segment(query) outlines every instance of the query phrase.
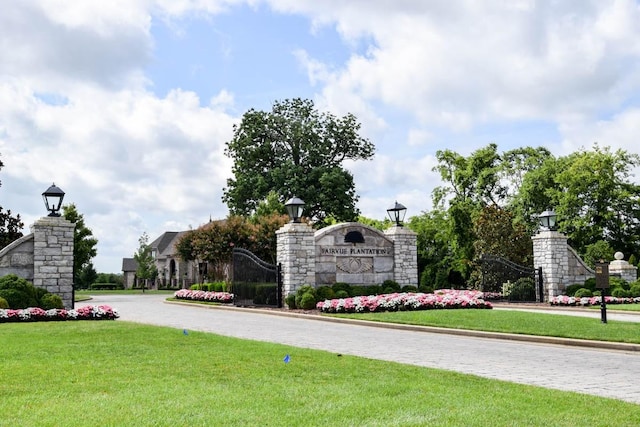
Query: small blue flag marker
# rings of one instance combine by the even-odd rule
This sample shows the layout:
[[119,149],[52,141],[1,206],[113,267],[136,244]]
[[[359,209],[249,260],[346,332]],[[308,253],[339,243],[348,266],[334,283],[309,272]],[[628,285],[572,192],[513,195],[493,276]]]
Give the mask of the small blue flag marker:
[[183,329],[183,333],[184,335],[188,335],[188,331],[185,329]]
[[284,363],[289,363],[290,359],[291,359],[289,354],[287,354],[284,358],[284,360],[283,358]]

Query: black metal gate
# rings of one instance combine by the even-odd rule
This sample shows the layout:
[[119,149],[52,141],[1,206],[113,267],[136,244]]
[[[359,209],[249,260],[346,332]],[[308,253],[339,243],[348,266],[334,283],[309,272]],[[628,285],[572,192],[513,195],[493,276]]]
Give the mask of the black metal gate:
[[479,261],[482,273],[482,290],[485,292],[497,292],[503,294],[503,299],[515,302],[544,302],[544,296],[542,274],[542,268],[536,269],[514,263],[505,258],[499,256],[483,254]]
[[239,306],[261,306],[282,307],[282,285],[281,268],[280,264],[276,265],[270,264],[260,259],[251,252],[247,250],[234,247],[233,254],[232,292],[234,295],[234,305]]

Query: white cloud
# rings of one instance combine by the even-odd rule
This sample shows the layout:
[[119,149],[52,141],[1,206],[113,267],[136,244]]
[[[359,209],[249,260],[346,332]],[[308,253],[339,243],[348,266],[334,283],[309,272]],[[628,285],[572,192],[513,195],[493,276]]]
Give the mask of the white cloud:
[[[332,2],[333,7],[307,2],[274,1],[277,8],[307,13],[327,25],[333,24],[347,37],[368,37],[372,40],[366,53],[355,53],[342,69],[325,78],[326,86],[322,91],[334,107],[340,106],[345,98],[347,104],[354,104],[353,96],[362,98],[365,105],[374,100],[411,111],[425,124],[440,124],[455,130],[467,130],[476,124],[491,120],[534,119],[553,119],[555,115],[579,112],[591,115],[599,109],[617,105],[630,86],[637,91],[640,83],[625,70],[640,68],[640,8],[634,0],[611,2],[590,1],[550,3],[518,2],[513,4],[472,2]],[[306,62],[316,70],[322,67],[310,57]],[[322,77],[322,73],[314,72],[315,78]]]

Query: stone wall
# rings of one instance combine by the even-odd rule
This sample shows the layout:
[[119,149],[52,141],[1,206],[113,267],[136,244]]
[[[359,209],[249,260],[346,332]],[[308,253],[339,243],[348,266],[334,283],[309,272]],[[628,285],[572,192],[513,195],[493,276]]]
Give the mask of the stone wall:
[[5,247],[0,250],[0,277],[11,274],[14,274],[33,283],[34,271],[34,263],[33,259],[34,249],[34,233],[24,236]]
[[[596,277],[594,270],[587,266],[574,249],[569,246],[565,235],[556,231],[544,230],[533,236],[534,268],[542,268],[544,289],[546,299],[564,294],[567,286],[584,283],[587,279]],[[624,261],[624,255],[619,252],[615,254],[616,259],[609,264],[609,275],[620,277],[628,282],[637,281],[637,268]]]
[[73,266],[74,232],[75,225],[61,217],[44,217],[35,222],[31,229],[32,233],[17,240],[0,251],[0,275],[15,274],[33,283],[34,286],[45,289],[51,293],[59,295],[62,299],[65,308],[70,309],[74,307],[73,294]]

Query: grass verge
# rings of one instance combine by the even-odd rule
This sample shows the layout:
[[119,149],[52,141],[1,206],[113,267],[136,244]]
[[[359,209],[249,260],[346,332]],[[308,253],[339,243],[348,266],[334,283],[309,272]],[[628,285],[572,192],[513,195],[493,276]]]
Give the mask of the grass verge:
[[343,314],[332,314],[327,316],[382,322],[451,328],[519,334],[617,342],[633,343],[640,344],[640,323],[616,321],[610,321],[606,324],[602,324],[599,319],[572,316],[505,310],[461,309],[451,309],[447,310],[433,310]]
[[[0,325],[0,358],[3,362],[3,379],[0,383],[0,400],[3,404],[1,425],[78,426],[97,424],[104,426],[201,426],[217,425],[240,426],[396,426],[417,425],[443,426],[532,425],[575,426],[634,426],[640,424],[640,406],[615,400],[485,379],[473,376],[348,356],[338,357],[331,353],[224,337],[207,333],[190,332],[186,335],[180,330],[127,323],[102,321],[98,322],[11,324]],[[292,357],[289,363],[282,361],[286,353]]]

